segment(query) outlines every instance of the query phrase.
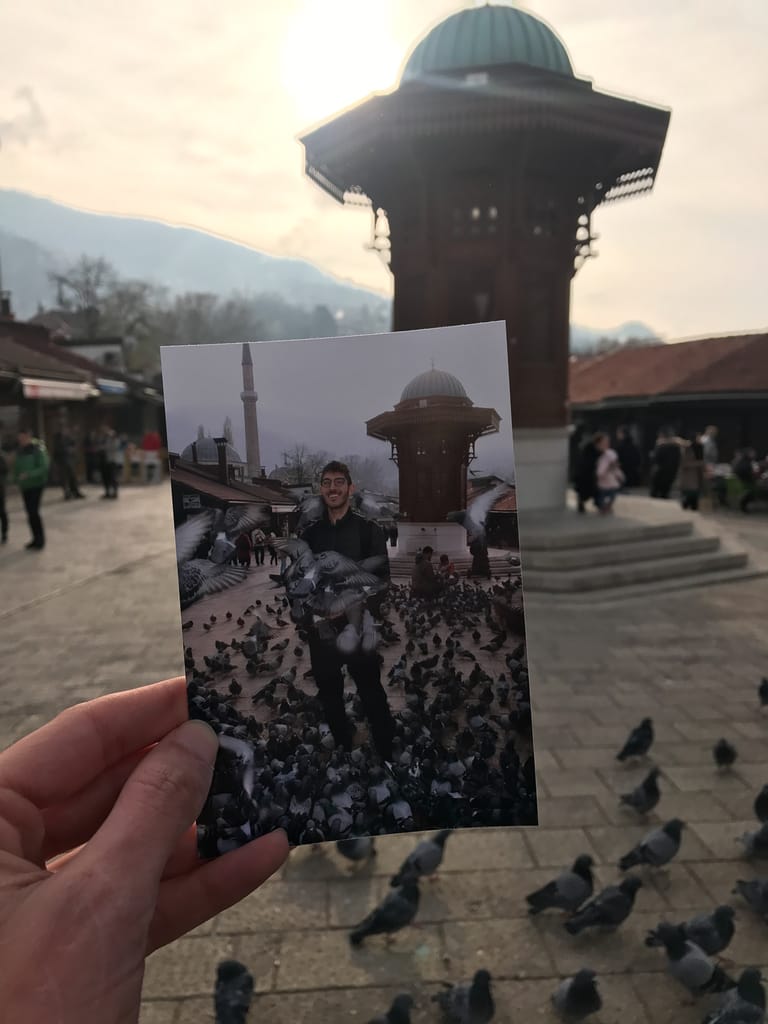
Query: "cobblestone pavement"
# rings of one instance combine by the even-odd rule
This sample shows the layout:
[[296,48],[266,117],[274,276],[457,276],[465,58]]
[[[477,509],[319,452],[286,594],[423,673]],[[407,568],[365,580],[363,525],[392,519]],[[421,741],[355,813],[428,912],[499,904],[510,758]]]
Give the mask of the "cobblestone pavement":
[[[751,826],[753,796],[768,777],[768,717],[761,717],[755,690],[761,676],[768,674],[768,580],[760,579],[713,589],[684,591],[599,611],[554,609],[530,599],[527,608],[541,820],[539,829],[456,833],[450,840],[439,878],[424,884],[417,926],[399,934],[389,950],[379,938],[352,951],[345,933],[379,899],[415,836],[380,839],[374,864],[355,872],[329,848],[295,851],[280,874],[250,898],[149,959],[141,1024],[200,1024],[213,1019],[211,994],[216,962],[227,955],[244,960],[255,974],[257,994],[250,1018],[275,1024],[302,1021],[366,1021],[386,1007],[393,993],[408,989],[418,998],[414,1022],[438,1019],[429,998],[445,979],[470,976],[480,965],[491,970],[498,1007],[496,1021],[551,1021],[548,997],[557,979],[587,963],[598,971],[605,1005],[598,1019],[604,1024],[699,1024],[711,1002],[684,1005],[686,993],[664,973],[660,952],[643,946],[644,931],[664,914],[674,919],[728,900],[734,880],[768,872],[739,859],[735,837]],[[124,489],[119,502],[52,502],[44,508],[50,544],[41,554],[20,550],[27,538],[22,513],[13,506],[10,544],[0,552],[0,641],[5,669],[0,686],[0,739],[4,746],[76,701],[179,673],[182,659],[168,491]],[[647,713],[658,724],[654,754],[662,768],[662,800],[652,822],[678,815],[688,822],[679,857],[665,876],[647,876],[631,919],[613,936],[567,936],[557,915],[528,918],[523,896],[583,851],[593,854],[600,884],[617,878],[616,861],[645,830],[617,806],[617,796],[642,778],[644,767],[623,768],[613,758],[628,729]],[[768,928],[735,897],[737,934],[728,952],[737,965],[768,964]],[[716,773],[710,748],[721,735],[735,742],[740,756],[729,774]]]

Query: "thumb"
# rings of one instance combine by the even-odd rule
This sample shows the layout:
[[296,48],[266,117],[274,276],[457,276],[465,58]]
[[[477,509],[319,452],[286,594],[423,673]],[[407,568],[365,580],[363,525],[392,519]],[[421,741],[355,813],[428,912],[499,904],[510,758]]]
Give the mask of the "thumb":
[[166,735],[138,765],[126,782],[110,814],[86,847],[88,860],[107,861],[119,873],[117,877],[131,878],[140,887],[159,884],[165,866],[181,836],[188,830],[203,806],[210,786],[218,745],[217,735],[211,726],[199,720],[189,720]]

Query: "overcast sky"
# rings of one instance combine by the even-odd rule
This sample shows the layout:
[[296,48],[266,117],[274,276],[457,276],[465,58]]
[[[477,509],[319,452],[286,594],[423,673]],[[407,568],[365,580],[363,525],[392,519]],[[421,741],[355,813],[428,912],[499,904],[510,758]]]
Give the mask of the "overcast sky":
[[[235,0],[218,5],[200,0],[79,0],[75,7],[38,0],[0,4],[0,187],[19,188],[90,210],[148,217],[198,227],[277,254],[305,257],[333,273],[388,293],[390,274],[364,246],[370,239],[369,214],[340,207],[304,177],[300,133],[374,91],[390,90],[408,51],[435,22],[466,5],[455,0]],[[596,88],[672,108],[672,122],[654,193],[610,206],[595,216],[598,255],[574,279],[573,320],[600,328],[639,318],[669,337],[755,329],[768,325],[763,275],[768,231],[768,193],[764,182],[768,156],[768,4],[763,0],[613,0],[530,0],[526,8],[544,18],[564,40],[578,75],[593,79]]]
[[[511,465],[512,437],[506,343],[503,323],[358,337],[251,344],[262,464],[270,471],[282,462],[282,452],[297,443],[338,457],[348,455],[390,457],[389,445],[366,436],[365,421],[392,409],[411,379],[434,366],[458,377],[475,406],[495,408],[501,418],[499,433],[477,440],[477,468],[490,469],[498,464]],[[243,422],[241,344],[164,347],[161,351],[169,449],[178,452],[195,439],[198,424],[219,435],[227,415],[232,419],[234,444],[244,460],[246,456]]]

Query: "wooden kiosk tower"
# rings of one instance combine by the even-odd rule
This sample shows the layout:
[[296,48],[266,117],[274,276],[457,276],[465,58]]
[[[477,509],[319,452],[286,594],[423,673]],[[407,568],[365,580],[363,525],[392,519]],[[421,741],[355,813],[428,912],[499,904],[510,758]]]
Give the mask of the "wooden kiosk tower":
[[390,265],[394,278],[394,331],[501,319],[506,320],[516,464],[521,505],[527,508],[562,508],[567,476],[567,392],[571,279],[592,253],[591,214],[598,205],[650,191],[654,182],[670,117],[669,111],[595,91],[590,81],[575,77],[565,46],[543,21],[513,6],[491,4],[454,13],[431,30],[411,52],[396,90],[372,97],[303,136],[307,175],[341,203],[370,200],[377,214],[375,247],[391,254]]

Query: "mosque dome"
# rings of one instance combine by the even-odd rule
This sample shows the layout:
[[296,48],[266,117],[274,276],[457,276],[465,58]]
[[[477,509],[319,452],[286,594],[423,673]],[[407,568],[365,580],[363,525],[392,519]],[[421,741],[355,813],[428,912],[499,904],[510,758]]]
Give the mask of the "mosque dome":
[[488,4],[456,12],[441,22],[418,43],[406,62],[401,79],[402,83],[445,73],[486,69],[493,66],[524,65],[572,77],[574,73],[565,47],[553,30],[538,18],[514,6]]
[[[212,437],[205,437],[196,441],[197,455],[197,462],[203,464],[218,464],[218,451],[216,443]],[[232,464],[238,463],[245,464],[243,459],[232,445],[226,444],[226,451],[227,463]],[[183,450],[181,454],[182,459],[190,462],[194,461],[192,444],[188,444]]]
[[400,402],[425,398],[442,397],[460,398],[469,401],[468,396],[462,384],[457,377],[447,372],[433,368],[414,377],[407,385],[401,395]]

